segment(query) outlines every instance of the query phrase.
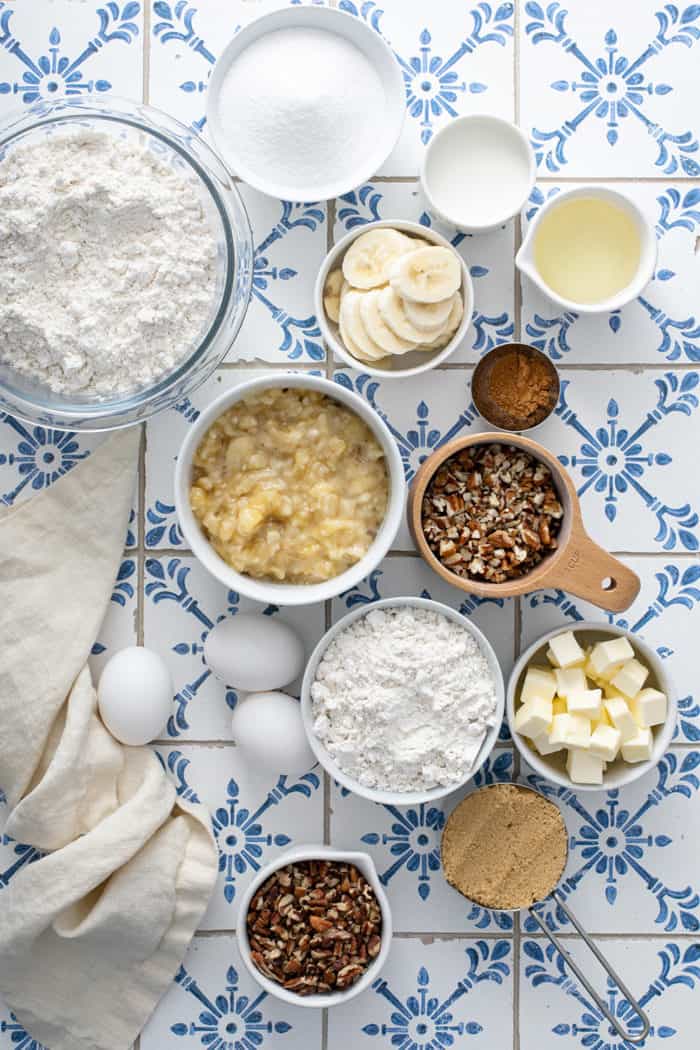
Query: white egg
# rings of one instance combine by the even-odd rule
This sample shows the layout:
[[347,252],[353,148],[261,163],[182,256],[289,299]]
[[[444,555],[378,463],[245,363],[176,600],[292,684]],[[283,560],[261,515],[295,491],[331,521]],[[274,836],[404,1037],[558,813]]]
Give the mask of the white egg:
[[166,664],[158,654],[144,647],[130,646],[118,652],[106,663],[100,678],[98,688],[98,709],[103,722],[112,735],[122,743],[134,746],[143,745],[160,736],[164,730],[170,714],[174,689],[171,674]]
[[304,647],[296,633],[280,619],[260,614],[239,614],[218,623],[209,633],[204,643],[204,659],[214,674],[230,686],[245,691],[276,690],[293,682],[303,670],[305,659]]
[[262,692],[251,694],[237,704],[233,714],[232,725],[234,740],[246,762],[254,769],[262,769],[272,774],[299,774],[307,771],[315,764],[316,759],[309,746],[303,725],[299,702],[282,692]]

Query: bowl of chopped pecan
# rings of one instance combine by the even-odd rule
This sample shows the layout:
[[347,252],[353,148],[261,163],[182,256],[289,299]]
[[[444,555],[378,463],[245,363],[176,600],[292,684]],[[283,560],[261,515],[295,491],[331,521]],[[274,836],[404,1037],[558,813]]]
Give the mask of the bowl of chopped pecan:
[[375,980],[385,962],[391,946],[392,920],[388,902],[371,858],[364,852],[340,851],[326,845],[307,845],[291,848],[258,873],[242,896],[237,923],[238,946],[244,962],[254,979],[270,994],[294,1005],[322,1008],[340,1004],[361,993]]
[[462,590],[483,597],[513,597],[546,588],[560,588],[606,610],[620,612],[632,605],[641,583],[633,571],[594,542],[584,530],[578,498],[572,480],[553,454],[533,440],[520,435],[489,432],[458,438],[440,447],[422,464],[411,485],[407,518],[415,544],[425,560],[442,578]]

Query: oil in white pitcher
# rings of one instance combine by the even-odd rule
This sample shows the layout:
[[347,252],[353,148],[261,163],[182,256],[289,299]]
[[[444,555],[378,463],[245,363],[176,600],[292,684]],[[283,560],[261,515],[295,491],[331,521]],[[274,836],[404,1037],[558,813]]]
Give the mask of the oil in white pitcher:
[[542,279],[556,294],[575,303],[588,304],[603,302],[618,293],[632,281],[637,273],[641,257],[642,245],[639,229],[631,215],[606,199],[595,197],[574,197],[552,207],[540,220],[534,239],[534,264]]

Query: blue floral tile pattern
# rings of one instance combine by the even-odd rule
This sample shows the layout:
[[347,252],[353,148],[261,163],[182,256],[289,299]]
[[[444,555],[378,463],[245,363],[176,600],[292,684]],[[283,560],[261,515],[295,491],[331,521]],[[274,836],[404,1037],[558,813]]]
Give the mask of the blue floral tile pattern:
[[[521,948],[521,1046],[529,1050],[573,1050],[579,1046],[594,1050],[628,1050],[632,1044],[618,1037],[599,1010],[572,981],[563,966],[561,958],[546,941],[524,939]],[[632,992],[652,1021],[649,1036],[633,1045],[649,1048],[668,1046],[669,1050],[690,1048],[695,1042],[692,1004],[700,975],[700,945],[684,941],[626,941],[605,941],[605,953],[619,972],[624,972]],[[609,1009],[621,1024],[633,1032],[639,1032],[639,1023],[628,1002],[609,981],[605,997]],[[578,953],[582,946],[576,940],[567,942],[567,947]]]
[[[561,312],[526,278],[521,276],[522,294],[521,324],[529,342],[546,352],[558,364],[642,362],[657,365],[692,364],[700,360],[700,322],[691,290],[700,278],[700,259],[696,250],[700,227],[700,188],[691,184],[664,182],[655,184],[623,183],[617,187],[635,200],[656,232],[659,256],[654,278],[637,299],[623,308],[604,315],[580,315],[571,311]],[[529,223],[544,203],[559,193],[560,185],[543,184],[535,187],[525,210],[525,224]]]
[[700,37],[700,9],[697,4],[640,4],[637,24],[620,18],[624,11],[596,0],[584,6],[530,1],[523,3],[521,39],[524,80],[523,119],[543,175],[563,171],[570,175],[700,175],[697,115],[693,112],[691,71]]
[[[396,1046],[400,1050],[441,1050],[446,1047],[468,1045],[473,1037],[483,1037],[484,1045],[500,1049],[512,1045],[511,1019],[507,1011],[499,1011],[496,1004],[510,998],[513,963],[511,942],[505,938],[443,941],[437,940],[425,944],[414,940],[397,941],[381,977],[352,1003],[341,1005],[329,1013],[329,1046],[351,1045],[355,1049]],[[350,1036],[352,1044],[343,1043]]]
[[142,1033],[140,1043],[142,1050],[282,1050],[309,1050],[320,1045],[321,1015],[319,1011],[287,1005],[263,992],[250,977],[241,959],[235,938],[231,935],[195,940],[176,976],[172,987]]
[[86,5],[77,5],[69,0],[56,0],[46,8],[45,16],[38,20],[27,4],[19,1],[0,5],[0,57],[4,55],[0,69],[0,107],[6,111],[61,95],[84,97],[112,92],[128,97],[138,97],[141,85],[143,13],[141,0],[107,0]]

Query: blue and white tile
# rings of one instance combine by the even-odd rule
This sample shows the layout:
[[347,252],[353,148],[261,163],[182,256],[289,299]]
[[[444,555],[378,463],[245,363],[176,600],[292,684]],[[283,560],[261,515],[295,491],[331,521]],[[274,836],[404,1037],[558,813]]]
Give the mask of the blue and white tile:
[[458,802],[476,788],[489,784],[511,780],[513,775],[513,752],[509,749],[497,748],[467,787],[433,803],[407,807],[377,805],[350,793],[333,783],[331,800],[331,843],[338,848],[367,851],[372,858],[389,899],[395,932],[404,933],[503,933],[508,936],[514,928],[511,915],[495,913],[467,901],[446,882],[441,866],[440,851],[442,832],[449,815]]
[[[700,750],[673,749],[662,758],[657,768],[621,790],[581,793],[551,784],[522,764],[521,776],[560,806],[569,834],[569,859],[558,891],[586,930],[596,933],[697,934],[700,929],[700,878],[698,874],[696,842],[700,831]],[[551,899],[539,907],[550,928],[572,928]],[[531,934],[539,929],[533,919],[523,913],[521,920],[524,929]]]
[[444,940],[424,938],[419,940],[395,940],[384,970],[370,988],[355,999],[330,1011],[328,1018],[328,1046],[334,1050],[351,1047],[355,1050],[398,1047],[407,1050],[441,1050],[445,1047],[473,1045],[496,1050],[504,1050],[513,1043],[513,950],[511,941],[505,938]]
[[106,614],[93,646],[89,662],[94,683],[97,683],[104,665],[115,653],[128,646],[137,645],[137,627],[138,569],[136,555],[127,554],[121,562]]
[[[309,655],[326,628],[323,604],[285,609],[252,601],[226,588],[189,554],[175,557],[147,557],[145,563],[144,586],[144,644],[161,655],[171,670],[175,691],[173,709],[163,739],[231,741],[231,714],[240,697],[235,688],[222,682],[213,675],[204,662],[203,647],[208,633],[217,622],[240,612],[256,612],[281,618],[297,631]],[[289,692],[298,694],[298,681],[287,688]]]
[[218,370],[190,396],[183,399],[174,407],[148,420],[146,433],[145,482],[145,547],[151,549],[184,547],[184,541],[177,521],[174,493],[174,469],[178,454],[190,426],[195,423],[203,409],[224,392],[245,381],[266,374],[261,370]]
[[[700,360],[700,318],[698,314],[696,290],[700,279],[700,255],[696,252],[700,230],[700,187],[668,181],[660,184],[622,183],[617,187],[635,200],[655,230],[658,244],[658,261],[654,278],[638,298],[620,310],[605,314],[591,315],[560,311],[528,278],[521,275],[522,297],[521,313],[523,338],[548,353],[557,364],[596,364],[647,363],[656,365],[693,363]],[[543,203],[558,193],[561,187],[547,184],[536,187],[525,210],[524,224],[534,217]]]
[[239,748],[231,746],[174,749],[160,746],[157,750],[175,782],[179,796],[191,801],[201,801],[211,812],[213,830],[219,851],[219,872],[218,881],[200,928],[207,930],[233,930],[237,925],[240,895],[258,871],[292,846],[323,841],[323,776],[318,767],[296,776],[267,774],[247,760]]
[[263,1050],[321,1050],[321,1011],[290,1006],[263,992],[245,968],[234,936],[195,938],[172,985],[141,1034],[140,1050],[200,1050],[202,1046],[217,1050],[249,1050],[254,1047]]
[[142,94],[143,4],[138,0],[94,0],[78,3],[73,0],[53,0],[39,12],[38,5],[12,0],[0,9],[0,45],[3,57],[0,72],[0,113],[7,114],[39,101],[49,101],[55,96],[66,95],[78,98],[103,97],[108,93],[140,101]]
[[[662,1046],[672,1050],[690,1050],[697,1042],[697,990],[700,979],[700,944],[691,941],[655,938],[647,940],[610,939],[601,945],[607,957],[626,982],[651,1021],[651,1032],[643,1042],[634,1044],[653,1050]],[[615,1035],[608,1022],[586,994],[571,980],[560,956],[547,941],[525,938],[521,944],[520,987],[520,1049],[525,1050],[628,1050],[631,1044]],[[598,987],[606,992],[606,1003],[615,1017],[632,1032],[635,1027],[629,1004],[609,982],[606,988],[597,969]],[[578,939],[567,938],[566,946],[585,968],[586,950]]]
[[[13,505],[28,499],[62,478],[74,467],[87,458],[106,438],[95,434],[61,431],[27,423],[0,411],[0,507]],[[139,533],[138,510],[138,485],[137,481],[124,547],[129,549],[137,546]]]
[[514,272],[512,263],[514,251],[514,230],[512,222],[501,229],[477,237],[464,235],[431,219],[417,183],[383,182],[369,182],[336,200],[336,220],[333,233],[335,242],[362,224],[379,220],[400,219],[434,227],[451,241],[465,261],[471,274],[474,290],[474,310],[472,324],[468,330],[463,344],[450,359],[450,363],[475,363],[479,356],[497,344],[512,339],[514,330]]
[[606,620],[632,631],[654,648],[667,667],[675,688],[679,704],[679,722],[675,740],[679,743],[697,744],[700,739],[700,697],[697,686],[697,663],[695,650],[700,629],[700,565],[696,560],[680,559],[674,560],[670,557],[624,558],[625,563],[639,575],[641,582],[640,594],[631,607],[616,617],[559,590],[543,591],[521,599],[521,647],[526,648],[549,630],[565,625],[575,630],[577,620]]
[[228,362],[262,360],[282,365],[319,363],[326,358],[318,323],[313,311],[313,291],[316,278],[327,250],[326,203],[289,203],[266,196],[242,184],[240,190],[252,226],[254,247],[254,268],[251,301],[241,330],[227,357]]
[[693,371],[644,372],[602,371],[566,371],[561,372],[562,388],[558,408],[537,432],[537,439],[550,449],[568,470],[579,494],[585,527],[595,541],[611,551],[695,553],[699,545],[700,475],[696,469],[694,435],[698,417],[698,373]]
[[468,594],[442,580],[419,556],[388,556],[371,575],[355,587],[334,599],[331,606],[331,616],[334,623],[353,609],[379,599],[410,595],[415,595],[429,598],[454,608],[470,619],[485,635],[494,648],[505,678],[509,674],[513,663],[515,619],[514,603],[511,599],[497,598],[483,598]]
[[696,106],[698,49],[700,40],[700,8],[694,4],[665,4],[659,0],[639,0],[635,3],[612,5],[604,0],[572,4],[521,0],[520,37],[520,87],[522,124],[534,145],[541,175],[659,177],[664,175],[697,177],[700,173],[700,117]]
[[[334,373],[335,381],[361,395],[383,418],[397,442],[403,463],[406,479],[409,483],[422,463],[436,448],[453,438],[483,429],[483,422],[478,415],[471,400],[468,371],[452,370],[436,370],[413,377],[406,377],[399,381],[379,379],[351,369],[340,369]],[[414,545],[404,519],[394,544],[396,550],[414,550]]]
[[[435,0],[428,9],[422,0],[341,0],[336,6],[361,18],[387,39],[397,56],[405,82],[407,113],[401,139],[379,174],[388,175],[416,175],[426,144],[445,122],[462,113],[489,112],[512,119],[514,110],[513,54],[513,3],[472,2],[455,8],[451,0]],[[150,101],[200,129],[205,126],[205,95],[214,62],[239,25],[265,11],[285,5],[280,0],[267,2],[203,0],[189,4],[155,0],[153,7],[150,74]]]

